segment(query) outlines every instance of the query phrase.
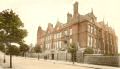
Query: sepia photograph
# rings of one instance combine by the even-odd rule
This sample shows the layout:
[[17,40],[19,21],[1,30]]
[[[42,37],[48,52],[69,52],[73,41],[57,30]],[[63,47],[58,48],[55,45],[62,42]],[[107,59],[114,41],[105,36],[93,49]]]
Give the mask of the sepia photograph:
[[0,0],[0,69],[120,69],[120,15],[120,0]]

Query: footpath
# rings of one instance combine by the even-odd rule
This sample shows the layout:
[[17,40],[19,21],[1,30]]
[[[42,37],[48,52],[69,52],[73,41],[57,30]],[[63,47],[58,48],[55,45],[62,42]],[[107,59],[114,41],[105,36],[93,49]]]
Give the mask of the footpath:
[[[120,69],[120,67],[114,67],[110,66],[98,65],[88,64],[80,63],[76,63],[76,61],[73,65],[73,62],[64,61],[52,60],[47,60],[45,61],[52,62],[55,64],[56,63],[69,65],[77,66],[90,68],[97,69]],[[46,60],[40,59],[44,61]]]

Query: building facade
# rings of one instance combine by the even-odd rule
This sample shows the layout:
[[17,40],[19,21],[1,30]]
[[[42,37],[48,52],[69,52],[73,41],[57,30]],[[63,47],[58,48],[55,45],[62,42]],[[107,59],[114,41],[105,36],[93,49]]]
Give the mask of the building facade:
[[42,30],[42,29],[39,25],[38,29],[37,34],[37,43],[43,50],[45,52],[55,51],[62,50],[64,51],[71,43],[75,43],[81,51],[84,51],[85,48],[89,47],[93,48],[95,54],[117,54],[118,50],[117,44],[117,40],[118,40],[114,30],[110,27],[109,28],[108,24],[105,24],[104,21],[98,22],[97,23],[97,18],[94,14],[92,9],[91,12],[84,15],[79,14],[78,9],[78,2],[75,2],[73,6],[73,15],[69,13],[67,13],[67,23],[64,23],[64,24],[58,21],[57,22],[55,27],[50,23],[49,23],[46,31]]

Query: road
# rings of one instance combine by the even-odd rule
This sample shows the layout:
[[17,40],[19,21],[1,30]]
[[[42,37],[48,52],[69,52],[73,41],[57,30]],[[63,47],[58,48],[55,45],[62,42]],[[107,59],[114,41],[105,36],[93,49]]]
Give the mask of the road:
[[[13,57],[13,68],[16,69],[94,69],[92,68],[84,67],[73,65],[72,63],[70,64],[58,63],[54,61],[46,60],[41,60],[43,59],[39,60],[36,58],[26,58],[26,59],[23,57]],[[5,68],[7,66],[8,68],[9,64],[9,57],[7,57],[7,63],[4,65],[6,65]]]

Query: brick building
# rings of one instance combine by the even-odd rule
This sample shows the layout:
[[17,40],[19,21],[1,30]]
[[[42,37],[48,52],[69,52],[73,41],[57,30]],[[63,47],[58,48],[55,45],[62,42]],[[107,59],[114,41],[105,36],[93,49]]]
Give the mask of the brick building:
[[81,51],[85,51],[83,50],[88,47],[92,47],[94,49],[94,53],[97,54],[117,54],[118,50],[117,45],[117,37],[114,31],[110,26],[109,28],[108,24],[105,24],[104,21],[98,22],[97,23],[97,18],[94,14],[92,9],[91,12],[84,15],[79,14],[78,9],[78,2],[75,2],[73,6],[73,15],[69,13],[67,13],[67,23],[64,24],[58,21],[57,22],[54,28],[51,23],[49,23],[46,31],[42,30],[42,29],[39,25],[38,29],[37,34],[37,43],[43,50],[44,51],[50,52],[51,51],[65,50],[69,44],[74,43],[78,46]]

